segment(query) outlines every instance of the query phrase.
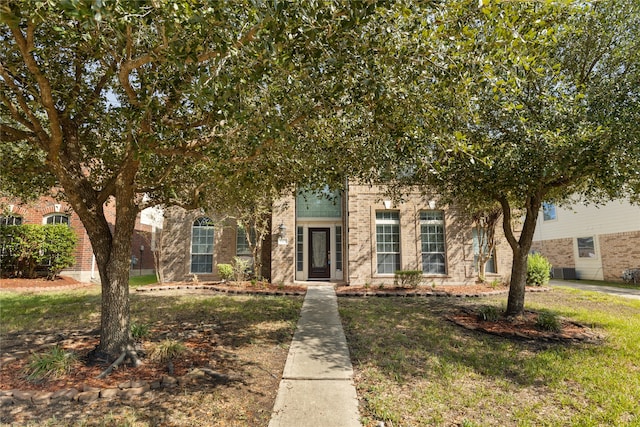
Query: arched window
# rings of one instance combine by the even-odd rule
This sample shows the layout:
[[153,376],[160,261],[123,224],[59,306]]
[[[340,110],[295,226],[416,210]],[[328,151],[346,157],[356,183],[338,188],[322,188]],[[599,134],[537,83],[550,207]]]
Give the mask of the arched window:
[[44,219],[44,223],[47,225],[55,225],[62,224],[69,225],[69,216],[64,214],[53,214],[46,216]]
[[22,217],[11,215],[7,215],[5,216],[0,216],[0,226],[15,225],[22,225]]
[[204,217],[200,217],[194,221],[192,228],[191,253],[191,273],[213,273],[213,258],[214,236],[214,223],[210,218]]

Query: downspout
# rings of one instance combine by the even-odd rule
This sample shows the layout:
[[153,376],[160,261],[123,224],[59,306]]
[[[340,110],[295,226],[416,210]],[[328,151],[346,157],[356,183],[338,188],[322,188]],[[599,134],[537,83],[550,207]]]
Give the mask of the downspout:
[[349,182],[348,178],[345,178],[345,183],[344,198],[345,202],[344,205],[345,213],[343,233],[343,279],[348,287],[350,285],[349,278],[349,265],[350,267],[349,258]]

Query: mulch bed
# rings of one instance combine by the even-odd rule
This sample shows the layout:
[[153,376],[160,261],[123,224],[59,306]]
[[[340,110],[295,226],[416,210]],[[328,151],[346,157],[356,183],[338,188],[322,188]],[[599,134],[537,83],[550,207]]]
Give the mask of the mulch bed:
[[30,292],[63,290],[68,289],[76,289],[86,287],[92,287],[97,286],[96,284],[80,282],[70,277],[64,276],[59,276],[52,280],[48,280],[44,278],[25,279],[21,278],[0,278],[0,290],[15,291],[26,291]]
[[185,282],[179,282],[150,285],[136,288],[137,292],[167,291],[176,290],[195,290],[210,291],[219,293],[243,295],[260,295],[289,296],[302,296],[306,294],[306,286],[298,286],[288,285],[286,286],[276,285],[266,282],[258,282],[254,284],[248,281],[246,282],[205,282],[201,283]]
[[496,320],[484,320],[480,313],[471,309],[462,309],[455,313],[445,316],[446,319],[464,328],[513,339],[543,342],[577,342],[600,343],[605,337],[586,326],[558,316],[559,327],[557,331],[546,330],[537,325],[540,313],[532,311],[525,311],[522,316],[512,317],[499,316]]

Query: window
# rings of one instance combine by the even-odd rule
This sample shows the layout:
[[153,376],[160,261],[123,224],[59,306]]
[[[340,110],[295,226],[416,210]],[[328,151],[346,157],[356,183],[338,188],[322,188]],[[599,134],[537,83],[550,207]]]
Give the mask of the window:
[[556,208],[555,204],[551,203],[546,203],[546,202],[542,204],[543,214],[543,221],[550,221],[555,220],[557,219],[556,212]]
[[342,266],[343,262],[342,257],[342,226],[335,226],[335,244],[336,270],[342,271]]
[[577,238],[578,254],[579,258],[595,258],[596,254],[595,253],[594,237],[586,237],[584,238]]
[[[482,240],[478,238],[478,231],[475,227],[472,231],[473,241],[474,261],[474,267],[477,268],[478,261],[480,250],[480,240]],[[492,251],[491,255],[485,264],[485,273],[496,273],[495,259],[493,251]],[[486,253],[486,240],[483,244]],[[485,232],[483,229],[482,231],[483,235]]]
[[382,274],[393,274],[400,269],[400,229],[399,213],[392,211],[380,211],[376,213],[376,241],[377,263],[377,273]]
[[0,216],[0,226],[17,225],[22,225],[22,217],[15,216],[11,215],[6,215],[8,216]]
[[426,274],[446,274],[445,253],[444,216],[442,211],[425,211],[420,213],[420,219],[422,263],[422,271]]
[[[252,255],[250,246],[244,228],[240,226],[237,227],[236,250],[236,256],[248,256]],[[254,229],[250,229],[250,238],[255,246],[256,240],[256,234]]]
[[297,227],[296,238],[296,271],[303,271],[304,266],[303,249],[303,245],[304,227]]
[[213,254],[214,232],[214,225],[212,220],[206,217],[202,217],[195,220],[192,227],[191,263],[191,273],[212,273],[213,269]]
[[341,218],[342,214],[341,201],[341,193],[338,191],[332,191],[326,186],[323,190],[315,192],[313,191],[299,191],[296,202],[296,213],[298,218]]
[[53,214],[45,217],[44,220],[46,225],[53,225],[64,224],[69,225],[69,216],[64,214]]

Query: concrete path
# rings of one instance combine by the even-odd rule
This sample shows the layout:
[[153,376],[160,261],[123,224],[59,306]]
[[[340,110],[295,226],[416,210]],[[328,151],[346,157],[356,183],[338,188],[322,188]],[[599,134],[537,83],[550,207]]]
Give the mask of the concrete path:
[[332,285],[315,285],[308,288],[295,334],[288,355],[269,427],[303,427],[307,426],[338,427],[360,427],[357,396],[353,380],[353,371],[343,329],[338,315],[336,294]]
[[640,289],[630,289],[596,285],[576,283],[575,282],[555,280],[551,280],[549,285],[558,286],[563,286],[588,291],[600,292],[616,296],[633,299],[640,299]]

